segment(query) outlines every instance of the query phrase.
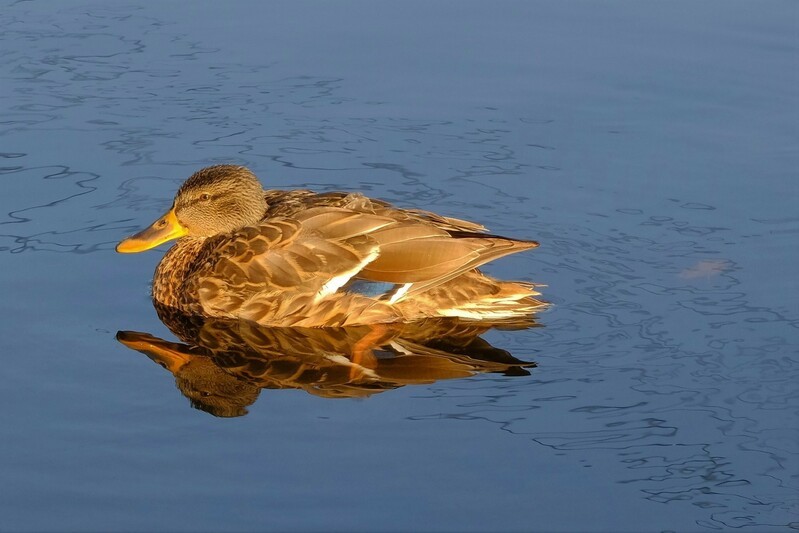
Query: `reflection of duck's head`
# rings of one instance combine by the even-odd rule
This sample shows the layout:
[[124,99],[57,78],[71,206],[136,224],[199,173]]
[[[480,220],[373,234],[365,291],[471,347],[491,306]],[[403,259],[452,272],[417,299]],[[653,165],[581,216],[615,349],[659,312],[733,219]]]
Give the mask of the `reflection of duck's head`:
[[216,365],[210,357],[202,354],[202,349],[178,343],[171,343],[144,333],[119,331],[116,339],[126,346],[142,353],[174,375],[178,389],[189,399],[193,407],[219,417],[235,417],[247,414],[246,407],[254,403],[260,392],[259,387],[238,378],[224,371]]
[[227,373],[220,368],[208,357],[196,357],[185,366],[181,372],[175,375],[177,386],[184,395],[191,400],[191,406],[219,417],[235,417],[247,414],[246,406],[251,405],[258,397],[260,389],[256,386]]
[[185,236],[194,237],[209,237],[256,224],[262,218],[267,207],[262,187],[256,176],[246,167],[230,165],[220,165],[202,169],[191,176],[180,188],[176,194],[172,208],[162,217],[146,229],[121,242],[117,247],[117,251],[125,253],[138,252],[152,248],[172,239]]

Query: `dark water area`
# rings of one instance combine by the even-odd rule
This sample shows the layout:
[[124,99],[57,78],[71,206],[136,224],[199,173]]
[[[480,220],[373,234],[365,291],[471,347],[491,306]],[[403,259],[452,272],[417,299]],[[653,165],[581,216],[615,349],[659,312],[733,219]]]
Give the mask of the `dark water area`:
[[[264,530],[473,531],[782,531],[799,528],[799,314],[796,267],[799,262],[799,4],[792,2],[288,2],[184,3],[19,1],[2,5],[0,61],[0,272],[3,381],[0,417],[0,531],[260,531]],[[150,302],[150,280],[164,249],[125,257],[114,252],[115,243],[165,212],[179,183],[194,171],[213,163],[247,164],[267,187],[357,191],[392,202],[480,222],[493,232],[541,242],[541,247],[487,265],[490,275],[542,284],[542,298],[552,304],[536,317],[539,328],[483,331],[481,339],[531,365],[459,367],[426,380],[402,375],[376,393],[334,398],[292,383],[260,389],[244,416],[221,418],[191,407],[170,373],[116,339],[118,330],[179,343]]]

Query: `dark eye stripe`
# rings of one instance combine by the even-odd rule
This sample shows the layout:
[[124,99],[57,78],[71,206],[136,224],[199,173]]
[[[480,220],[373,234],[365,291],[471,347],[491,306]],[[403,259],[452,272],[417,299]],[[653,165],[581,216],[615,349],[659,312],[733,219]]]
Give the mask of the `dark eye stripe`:
[[217,198],[222,195],[216,194],[209,194],[207,199],[202,197],[206,194],[208,193],[204,193],[203,195],[198,196],[193,198],[187,202],[187,205],[192,205],[203,202],[208,202],[206,201],[217,199]]

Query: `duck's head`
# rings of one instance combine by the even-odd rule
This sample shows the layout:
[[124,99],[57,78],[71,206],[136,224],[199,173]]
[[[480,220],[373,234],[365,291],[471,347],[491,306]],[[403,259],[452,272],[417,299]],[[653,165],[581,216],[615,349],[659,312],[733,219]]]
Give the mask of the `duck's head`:
[[115,251],[122,253],[133,253],[148,250],[170,240],[186,236],[201,238],[230,232],[259,222],[266,211],[266,204],[261,184],[253,173],[245,167],[230,165],[220,165],[205,168],[195,173],[186,180],[177,192],[171,209],[146,229],[120,242]]

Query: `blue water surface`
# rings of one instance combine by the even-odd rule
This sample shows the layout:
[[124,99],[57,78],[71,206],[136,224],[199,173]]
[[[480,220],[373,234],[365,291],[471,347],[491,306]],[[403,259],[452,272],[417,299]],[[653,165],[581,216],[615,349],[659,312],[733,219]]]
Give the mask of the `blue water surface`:
[[[0,96],[0,279],[3,388],[0,415],[0,531],[261,531],[266,530],[441,531],[782,531],[799,528],[799,295],[796,272],[799,256],[799,4],[791,1],[558,2],[502,1],[55,2],[5,1],[0,12]],[[549,307],[528,331],[489,331],[486,340],[538,365],[525,377],[491,373],[399,388],[361,399],[326,399],[298,390],[263,390],[245,417],[222,419],[190,407],[170,374],[115,340],[117,330],[137,330],[174,340],[149,303],[149,282],[163,250],[122,257],[112,247],[168,209],[177,185],[195,170],[213,163],[246,164],[270,187],[360,191],[395,203],[485,223],[492,232],[541,242],[541,247],[488,265],[491,275],[540,283]]]

